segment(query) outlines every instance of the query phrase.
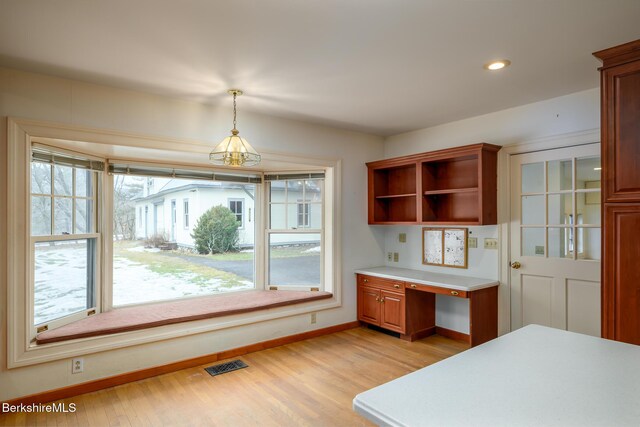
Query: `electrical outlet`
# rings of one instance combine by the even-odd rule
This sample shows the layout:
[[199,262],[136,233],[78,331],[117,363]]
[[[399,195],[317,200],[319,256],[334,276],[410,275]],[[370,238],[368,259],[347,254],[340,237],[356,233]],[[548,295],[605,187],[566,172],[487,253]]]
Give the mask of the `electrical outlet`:
[[310,320],[310,322],[311,324],[315,324],[317,320],[317,314],[315,313],[311,313]]
[[485,238],[484,241],[484,248],[487,249],[497,249],[498,245],[498,243],[497,239],[493,238]]
[[388,252],[388,260],[390,263],[393,259],[393,254],[392,252]]
[[399,242],[402,243],[406,243],[406,233],[399,233]]
[[82,358],[75,358],[73,359],[72,360],[72,374],[82,373],[84,368],[84,359]]
[[469,237],[468,240],[468,247],[471,248],[477,248],[477,238],[475,237]]
[[399,260],[399,254],[398,252],[394,252],[393,255],[393,260],[394,262],[398,262]]

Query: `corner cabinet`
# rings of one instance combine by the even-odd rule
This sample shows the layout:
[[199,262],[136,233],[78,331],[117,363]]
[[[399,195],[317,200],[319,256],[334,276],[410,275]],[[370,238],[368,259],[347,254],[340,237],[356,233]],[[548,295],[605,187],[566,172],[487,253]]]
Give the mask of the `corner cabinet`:
[[501,147],[483,143],[367,163],[368,171],[368,223],[375,224],[488,225],[497,223],[497,153]]
[[640,271],[637,266],[640,255],[640,39],[632,42],[594,53],[603,63],[601,69],[601,127],[603,219],[602,270],[602,337],[609,339],[640,345]]

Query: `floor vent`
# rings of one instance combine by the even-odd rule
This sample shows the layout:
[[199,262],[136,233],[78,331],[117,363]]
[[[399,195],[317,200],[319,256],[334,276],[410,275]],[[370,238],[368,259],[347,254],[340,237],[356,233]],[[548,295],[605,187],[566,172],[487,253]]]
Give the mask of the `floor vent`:
[[206,368],[205,369],[210,375],[214,376],[218,375],[237,370],[248,367],[249,366],[240,360],[234,360],[234,361],[223,363]]

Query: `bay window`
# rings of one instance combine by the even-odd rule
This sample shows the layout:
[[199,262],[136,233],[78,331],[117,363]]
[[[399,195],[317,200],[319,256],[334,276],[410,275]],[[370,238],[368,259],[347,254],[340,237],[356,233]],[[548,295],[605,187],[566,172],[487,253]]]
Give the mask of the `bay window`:
[[[336,177],[337,161],[310,159],[297,168],[304,158],[283,156],[273,163],[310,172],[278,174],[257,170],[211,170],[210,166],[198,163],[207,147],[187,150],[190,160],[180,166],[171,164],[171,151],[176,143],[127,135],[8,119],[7,243],[12,250],[7,254],[8,367],[12,368],[83,354],[333,308],[341,305],[338,232],[334,217],[337,207],[339,182]],[[267,291],[272,289],[328,291],[334,298],[208,321],[49,344],[35,344],[36,334],[120,307],[233,292]],[[207,222],[202,217],[211,210],[226,216],[233,232],[223,239],[224,246],[204,250],[200,249],[196,238],[199,223]],[[153,157],[161,150],[169,152],[162,160]],[[114,152],[122,153],[124,159],[111,158]]]

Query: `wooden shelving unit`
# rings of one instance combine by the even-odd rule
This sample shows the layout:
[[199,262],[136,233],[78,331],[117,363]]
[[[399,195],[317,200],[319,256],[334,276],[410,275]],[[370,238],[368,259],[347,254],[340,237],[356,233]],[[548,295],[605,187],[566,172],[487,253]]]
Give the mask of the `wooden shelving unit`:
[[375,224],[484,225],[497,223],[497,152],[501,147],[484,143],[368,163],[369,181],[369,224]]

